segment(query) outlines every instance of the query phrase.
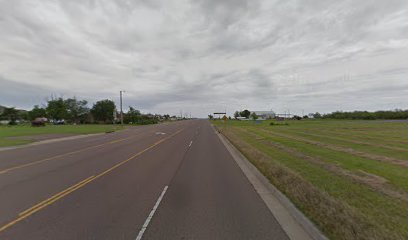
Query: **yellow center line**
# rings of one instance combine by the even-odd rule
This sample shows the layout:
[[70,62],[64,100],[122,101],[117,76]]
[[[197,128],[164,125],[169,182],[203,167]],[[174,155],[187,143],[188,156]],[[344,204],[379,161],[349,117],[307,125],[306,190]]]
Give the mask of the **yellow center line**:
[[78,150],[62,154],[56,155],[55,156],[43,159],[29,163],[16,166],[0,170],[0,174],[2,174],[15,170],[35,165],[48,161],[52,160],[66,156],[72,155],[78,153],[79,153],[95,148],[101,147],[107,145],[116,143],[120,142],[133,138],[134,136],[130,137],[129,137],[112,141],[105,143],[88,147]]
[[19,217],[12,221],[1,227],[0,228],[0,232],[1,232],[21,221],[40,210],[53,203],[59,199],[78,189],[83,186],[92,181],[93,177],[92,177],[80,182],[80,184],[76,184],[75,186],[71,187],[65,191],[64,192],[64,193],[57,196],[54,196],[36,205],[35,204],[35,209],[34,207],[27,210],[22,213],[19,214]]
[[60,192],[45,200],[39,203],[24,211],[19,214],[19,216],[24,215],[29,212],[30,212],[34,209],[46,203],[63,194],[87,181],[94,178],[96,176],[92,176],[88,178]]
[[37,204],[24,211],[20,213],[16,219],[0,227],[0,233],[5,230],[19,222],[27,218],[33,214],[61,199],[71,193],[97,179],[119,167],[124,164],[137,157],[141,155],[147,151],[155,147],[161,143],[180,133],[184,129],[182,129],[169,136],[158,141],[127,159],[100,173],[96,175],[87,178],[76,184],[71,186],[64,190]]

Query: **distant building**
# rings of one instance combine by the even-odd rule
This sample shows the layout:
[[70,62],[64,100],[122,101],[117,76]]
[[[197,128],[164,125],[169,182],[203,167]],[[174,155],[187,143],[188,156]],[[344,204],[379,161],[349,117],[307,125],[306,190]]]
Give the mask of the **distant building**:
[[251,116],[254,112],[257,115],[259,120],[263,120],[276,118],[274,117],[276,116],[275,112],[271,111],[251,111]]
[[250,120],[244,117],[236,117],[237,120]]
[[275,115],[277,119],[279,116],[279,118],[286,119],[292,118],[294,115],[293,114],[285,113],[280,113],[279,115],[279,113]]

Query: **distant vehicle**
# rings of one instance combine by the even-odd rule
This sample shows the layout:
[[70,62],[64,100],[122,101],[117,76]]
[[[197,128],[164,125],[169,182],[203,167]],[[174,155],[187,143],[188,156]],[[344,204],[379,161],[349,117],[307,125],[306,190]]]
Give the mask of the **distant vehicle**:
[[64,125],[65,124],[65,120],[63,119],[59,120],[54,120],[53,123],[55,125]]
[[48,120],[47,118],[42,117],[40,118],[35,118],[31,123],[33,127],[45,126],[45,125]]

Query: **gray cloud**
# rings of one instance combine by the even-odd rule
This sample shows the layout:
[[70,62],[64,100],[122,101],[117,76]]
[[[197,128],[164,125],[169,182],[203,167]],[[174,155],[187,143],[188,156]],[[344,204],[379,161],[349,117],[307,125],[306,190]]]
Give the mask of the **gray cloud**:
[[8,80],[0,76],[0,80],[1,92],[0,97],[1,105],[3,105],[23,108],[34,104],[41,105],[46,102],[46,97],[49,96],[49,91],[44,88],[31,84],[20,83],[13,81]]
[[280,112],[289,109],[294,113],[306,112],[363,109],[407,108],[408,46],[408,2],[403,0],[380,1],[374,0],[361,2],[347,1],[293,0],[289,1],[245,0],[193,0],[85,1],[81,0],[63,1],[54,0],[40,1],[16,0],[0,1],[0,104],[28,108],[41,103],[52,94],[69,97],[76,96],[92,102],[104,98],[117,100],[118,90],[125,90],[125,105],[135,106],[143,111],[176,114],[182,110],[198,116],[205,116],[211,112],[227,109],[231,112],[244,108],[263,110],[270,109]]

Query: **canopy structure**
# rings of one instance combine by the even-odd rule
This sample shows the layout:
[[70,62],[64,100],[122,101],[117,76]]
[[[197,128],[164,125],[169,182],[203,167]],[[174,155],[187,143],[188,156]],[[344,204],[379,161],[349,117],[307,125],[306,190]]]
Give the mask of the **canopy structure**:
[[222,116],[226,115],[226,112],[217,112],[213,113],[215,117],[217,114],[218,116],[218,118],[221,119],[221,115]]

